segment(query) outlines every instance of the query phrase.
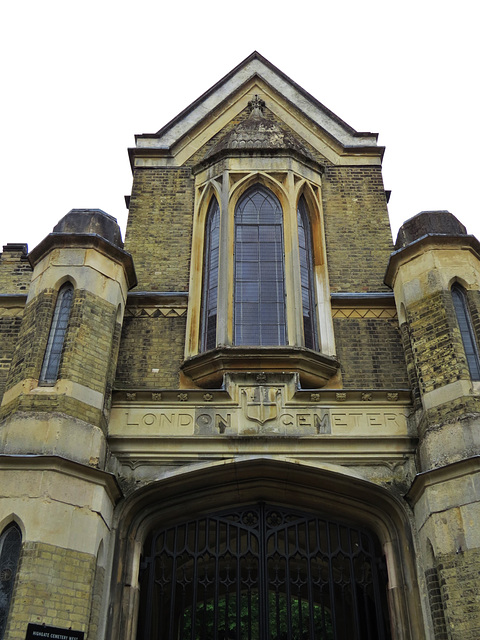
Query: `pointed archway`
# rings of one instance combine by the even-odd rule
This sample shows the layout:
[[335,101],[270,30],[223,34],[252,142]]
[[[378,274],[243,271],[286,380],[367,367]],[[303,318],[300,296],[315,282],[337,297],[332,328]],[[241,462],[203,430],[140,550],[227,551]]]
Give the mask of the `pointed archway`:
[[[247,459],[180,470],[129,497],[118,514],[119,530],[115,561],[123,578],[113,584],[110,638],[129,640],[158,640],[232,637],[259,640],[263,638],[337,640],[345,638],[394,640],[420,638],[424,635],[408,515],[402,504],[382,489],[341,467],[306,465],[293,460]],[[235,565],[235,575],[226,567]],[[240,626],[239,635],[230,636]]]

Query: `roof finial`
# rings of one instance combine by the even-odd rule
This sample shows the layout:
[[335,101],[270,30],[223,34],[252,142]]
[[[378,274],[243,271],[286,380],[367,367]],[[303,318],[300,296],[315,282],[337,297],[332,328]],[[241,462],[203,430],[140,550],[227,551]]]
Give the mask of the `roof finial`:
[[254,117],[263,117],[263,111],[265,107],[265,101],[260,98],[256,93],[254,98],[249,101],[248,106],[250,109],[250,115]]

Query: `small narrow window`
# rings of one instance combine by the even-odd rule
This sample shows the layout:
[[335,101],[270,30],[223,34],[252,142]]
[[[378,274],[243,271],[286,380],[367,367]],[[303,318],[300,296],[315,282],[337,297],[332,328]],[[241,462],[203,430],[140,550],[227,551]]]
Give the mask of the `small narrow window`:
[[40,377],[40,382],[44,384],[54,384],[57,380],[61,357],[73,299],[73,287],[71,283],[66,283],[60,290],[58,295],[43,364]]
[[219,245],[220,227],[220,213],[218,203],[216,199],[212,198],[207,216],[205,235],[204,270],[203,296],[202,329],[202,350],[207,350],[215,348],[216,342],[217,307],[218,287]]
[[21,532],[16,524],[10,524],[0,536],[0,640],[4,637],[6,627],[10,604],[21,548]]
[[239,201],[235,211],[234,333],[235,345],[264,346],[285,345],[286,339],[285,286],[283,234],[283,213],[280,203],[272,193],[260,185],[256,185],[245,193]]
[[315,311],[315,300],[313,274],[313,252],[310,222],[304,197],[302,196],[299,202],[297,212],[297,217],[299,244],[300,272],[302,299],[302,307],[304,338],[304,343],[307,348],[314,349],[317,347],[316,334]]
[[475,337],[467,304],[465,292],[458,284],[452,285],[452,297],[458,323],[463,343],[464,349],[472,380],[480,380],[480,361],[477,343]]

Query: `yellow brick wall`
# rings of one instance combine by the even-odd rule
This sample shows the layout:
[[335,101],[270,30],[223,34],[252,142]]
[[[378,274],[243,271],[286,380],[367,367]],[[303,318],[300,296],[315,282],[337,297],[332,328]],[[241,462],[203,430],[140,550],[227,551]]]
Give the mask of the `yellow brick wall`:
[[17,245],[11,244],[5,246],[3,251],[0,255],[0,293],[16,294],[21,293],[27,294],[31,278],[32,269],[28,261],[27,254],[27,245]]
[[186,314],[180,317],[151,317],[147,316],[135,318],[124,317],[121,345],[116,376],[116,386],[122,388],[179,388],[179,372],[180,366],[183,361],[186,324]]
[[5,636],[5,640],[24,640],[28,623],[43,624],[84,631],[90,640],[94,640],[94,636],[89,636],[88,632],[95,567],[95,558],[88,554],[39,542],[26,542],[23,547]]
[[422,394],[426,393],[461,379],[470,380],[470,375],[464,352],[460,333],[458,328],[450,291],[438,291],[409,306],[408,313],[411,345],[416,364],[417,376]]
[[[71,380],[101,393],[105,392],[107,365],[111,354],[113,334],[116,322],[116,307],[104,300],[84,290],[75,290],[74,298],[58,377]],[[16,351],[12,362],[7,389],[25,379],[38,379],[40,374],[53,316],[57,293],[50,289],[44,291],[29,302],[25,308],[24,317],[18,338]]]
[[337,357],[341,364],[343,387],[348,388],[405,388],[409,386],[404,354],[397,320],[363,318],[361,319],[334,319],[334,326]]
[[480,591],[479,587],[480,565],[480,549],[470,549],[443,555],[438,558],[438,572],[440,580],[440,588],[442,600],[444,607],[444,615],[448,632],[448,640],[478,640],[480,636]]
[[19,310],[6,309],[0,307],[0,404],[2,398],[12,358],[15,350],[15,346],[17,341],[22,319],[23,311]]
[[193,176],[190,167],[175,168],[135,169],[125,242],[125,249],[132,254],[138,281],[137,291],[188,291],[190,255],[194,201]]
[[323,199],[326,242],[330,287],[332,292],[363,292],[388,290],[383,283],[386,265],[390,254],[393,249],[381,168],[377,166],[363,167],[342,167],[326,167],[323,183]]

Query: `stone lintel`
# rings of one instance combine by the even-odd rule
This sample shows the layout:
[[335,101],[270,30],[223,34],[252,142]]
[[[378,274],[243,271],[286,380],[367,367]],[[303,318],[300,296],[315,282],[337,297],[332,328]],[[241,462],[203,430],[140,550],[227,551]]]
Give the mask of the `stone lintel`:
[[176,438],[172,437],[121,437],[117,436],[110,438],[109,443],[112,452],[121,464],[132,469],[140,467],[151,468],[160,466],[172,468],[185,465],[231,461],[246,456],[265,456],[273,460],[287,456],[292,456],[303,463],[318,464],[327,463],[349,467],[356,466],[386,466],[392,469],[404,463],[415,455],[417,440],[408,436],[374,437],[342,436],[278,436],[272,437],[266,436],[234,436],[224,437],[200,436]]
[[27,294],[22,293],[20,294],[0,294],[0,308],[24,308],[27,300]]

